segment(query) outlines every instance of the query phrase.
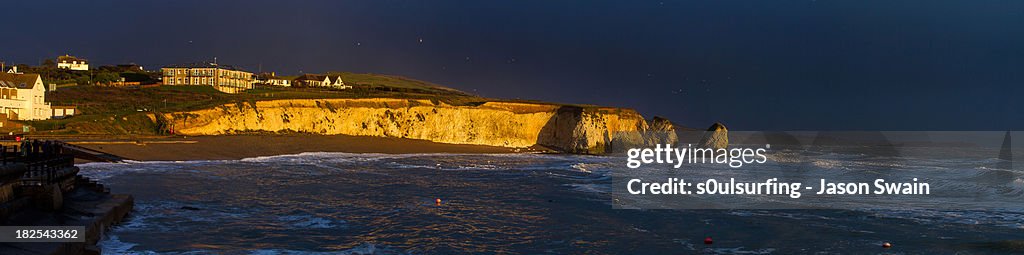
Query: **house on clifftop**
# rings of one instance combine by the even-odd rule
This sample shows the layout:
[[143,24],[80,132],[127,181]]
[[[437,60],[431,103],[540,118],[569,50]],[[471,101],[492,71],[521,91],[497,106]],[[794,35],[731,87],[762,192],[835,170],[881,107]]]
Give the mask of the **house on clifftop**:
[[6,71],[2,70],[0,70],[6,73],[13,74],[21,74],[23,73],[19,72],[17,66],[13,66],[9,68],[0,68],[1,69],[6,69]]
[[174,65],[161,68],[163,85],[174,86],[211,86],[219,91],[227,93],[238,93],[253,88],[254,80],[253,73],[228,65],[219,65],[215,63],[187,63],[189,64]]
[[336,89],[348,89],[352,88],[352,86],[346,85],[342,79],[341,76],[336,75],[334,76],[328,76],[328,79],[333,82],[328,83],[328,87]]
[[299,87],[320,87],[327,83],[329,83],[329,79],[324,75],[310,74],[303,74],[292,81],[292,85]]
[[51,118],[53,113],[50,104],[45,102],[45,89],[41,78],[39,74],[18,74],[0,73],[0,115],[6,119],[15,120],[41,120]]
[[262,73],[256,76],[256,83],[258,84],[274,86],[290,87],[292,80],[287,78],[281,77],[276,76],[276,73],[272,72],[268,73]]
[[57,57],[57,68],[62,69],[66,69],[80,71],[87,71],[89,68],[89,66],[86,59],[83,59],[72,56],[65,54],[67,55]]
[[353,86],[346,85],[340,76],[333,76],[313,74],[304,74],[296,78],[292,83],[294,86],[301,87],[317,87],[339,89],[349,89]]

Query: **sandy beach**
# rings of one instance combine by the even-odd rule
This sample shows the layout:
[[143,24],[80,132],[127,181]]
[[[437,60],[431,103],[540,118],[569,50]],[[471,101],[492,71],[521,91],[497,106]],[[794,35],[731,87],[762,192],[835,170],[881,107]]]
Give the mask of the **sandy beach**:
[[236,135],[160,138],[135,141],[125,140],[73,140],[68,142],[73,144],[115,155],[126,159],[144,161],[216,160],[249,158],[254,157],[293,154],[309,152],[387,153],[394,154],[417,153],[515,153],[517,149],[490,146],[443,144],[420,140],[393,138],[334,135],[315,135],[295,134],[293,135]]

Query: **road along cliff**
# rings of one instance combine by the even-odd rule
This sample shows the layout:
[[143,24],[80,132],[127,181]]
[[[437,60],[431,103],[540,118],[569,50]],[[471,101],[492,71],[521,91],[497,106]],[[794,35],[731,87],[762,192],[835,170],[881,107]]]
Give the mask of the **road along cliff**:
[[338,134],[360,136],[393,137],[426,140],[439,143],[485,145],[518,148],[541,146],[569,153],[597,154],[621,151],[626,147],[640,144],[675,143],[674,130],[664,128],[668,120],[656,118],[651,125],[636,111],[629,109],[589,106],[575,106],[539,103],[503,102],[497,101],[466,105],[450,105],[443,102],[424,99],[406,99],[374,98],[370,99],[320,99],[274,100],[229,104],[195,111],[153,114],[149,117],[179,135],[216,135],[261,132],[294,132],[330,135]]

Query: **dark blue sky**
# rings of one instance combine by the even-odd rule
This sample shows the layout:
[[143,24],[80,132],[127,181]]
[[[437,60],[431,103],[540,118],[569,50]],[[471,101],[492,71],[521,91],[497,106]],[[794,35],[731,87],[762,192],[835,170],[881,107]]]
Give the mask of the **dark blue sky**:
[[93,64],[139,63],[152,70],[167,64],[217,59],[221,63],[287,74],[303,72],[345,71],[396,74],[430,81],[485,96],[593,104],[634,108],[648,117],[660,115],[686,125],[703,128],[719,120],[736,130],[1020,130],[1024,125],[1021,97],[1024,91],[1024,1],[751,1],[359,1],[20,1],[4,3],[4,36],[0,41],[0,59],[10,63],[34,63],[66,53],[90,59]]

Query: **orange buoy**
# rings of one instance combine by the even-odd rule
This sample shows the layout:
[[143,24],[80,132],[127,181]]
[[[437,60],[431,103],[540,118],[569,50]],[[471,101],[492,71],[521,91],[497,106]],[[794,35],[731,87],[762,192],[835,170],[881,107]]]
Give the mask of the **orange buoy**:
[[704,239],[704,244],[709,245],[713,243],[713,239],[710,237],[708,237]]
[[439,198],[438,198],[435,200],[437,205],[441,205],[442,200]]
[[882,247],[885,248],[890,248],[893,246],[891,245],[893,244],[886,242],[882,244]]

